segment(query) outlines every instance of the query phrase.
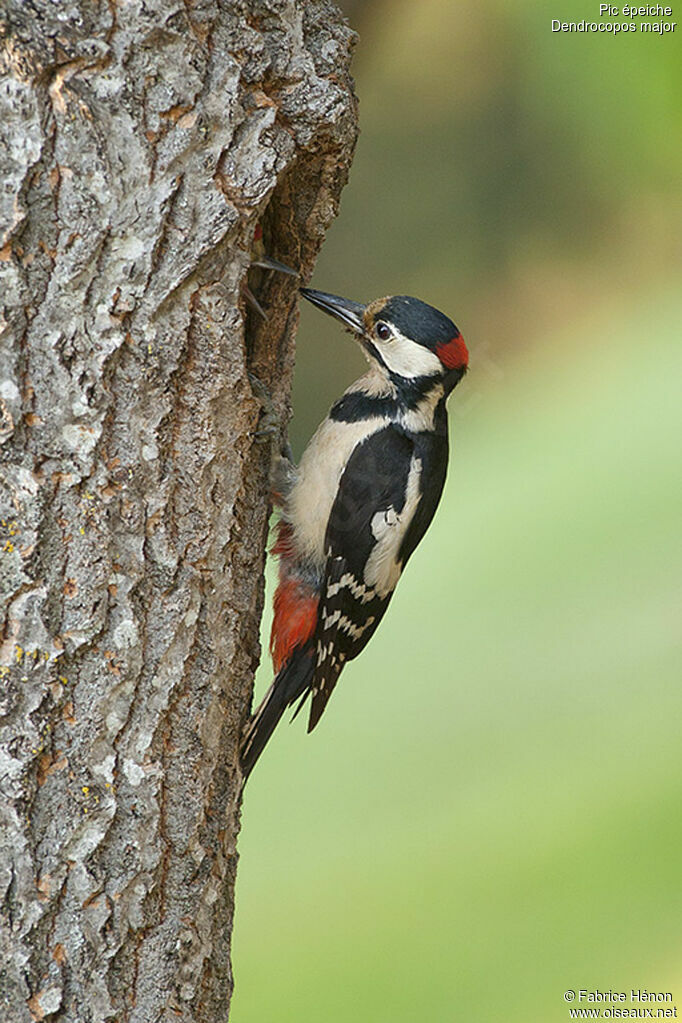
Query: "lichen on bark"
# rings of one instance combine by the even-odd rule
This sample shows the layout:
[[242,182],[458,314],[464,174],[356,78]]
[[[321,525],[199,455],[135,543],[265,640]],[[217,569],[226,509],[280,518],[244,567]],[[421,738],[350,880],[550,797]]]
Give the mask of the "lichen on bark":
[[249,372],[261,378],[284,416],[293,366],[296,281],[262,271],[250,278],[269,317],[263,324],[244,310],[243,291],[255,225],[261,222],[271,254],[309,273],[347,176],[356,134],[356,107],[348,69],[354,36],[329,0],[270,0],[103,3],[6,0],[0,13],[0,787],[0,1016],[10,1021],[226,1020],[231,990],[230,948],[240,799],[238,746],[259,653],[262,574],[268,510],[268,446],[253,442],[261,407],[251,391]]

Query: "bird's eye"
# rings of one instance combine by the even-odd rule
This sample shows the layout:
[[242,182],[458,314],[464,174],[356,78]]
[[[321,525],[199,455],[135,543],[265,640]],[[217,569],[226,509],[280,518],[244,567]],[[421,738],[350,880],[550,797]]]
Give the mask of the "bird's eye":
[[378,338],[384,341],[388,340],[392,336],[392,332],[390,328],[387,324],[383,322],[379,322],[375,327],[375,331]]

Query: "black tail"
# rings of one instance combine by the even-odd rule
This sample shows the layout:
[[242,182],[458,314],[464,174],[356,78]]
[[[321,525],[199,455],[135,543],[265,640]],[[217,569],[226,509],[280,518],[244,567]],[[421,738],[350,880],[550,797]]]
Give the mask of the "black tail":
[[246,780],[288,706],[306,694],[313,671],[313,653],[311,647],[304,647],[297,651],[277,675],[264,698],[247,726],[242,740],[241,753],[241,762],[244,781]]

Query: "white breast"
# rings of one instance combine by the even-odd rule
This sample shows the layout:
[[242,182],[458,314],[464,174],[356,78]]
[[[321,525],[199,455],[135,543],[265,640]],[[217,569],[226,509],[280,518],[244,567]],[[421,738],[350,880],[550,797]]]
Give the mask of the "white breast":
[[377,417],[355,423],[342,423],[327,419],[322,423],[312,438],[303,455],[299,466],[297,479],[287,499],[286,517],[293,524],[297,550],[300,555],[311,562],[319,569],[325,562],[324,538],[331,510],[343,471],[355,447],[387,424],[389,420],[385,417]]

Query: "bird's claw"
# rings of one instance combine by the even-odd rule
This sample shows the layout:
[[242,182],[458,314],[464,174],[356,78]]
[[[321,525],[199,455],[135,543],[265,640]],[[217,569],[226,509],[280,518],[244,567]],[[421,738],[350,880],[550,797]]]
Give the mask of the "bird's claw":
[[273,468],[273,473],[281,476],[283,471],[287,476],[294,462],[293,453],[288,438],[286,430],[283,426],[282,419],[276,410],[271,396],[267,388],[255,374],[249,372],[248,375],[253,395],[261,403],[261,415],[258,426],[253,433],[253,437],[256,443],[265,443],[275,438],[279,438],[279,459],[273,451],[273,463],[282,463],[286,468],[285,470]]

